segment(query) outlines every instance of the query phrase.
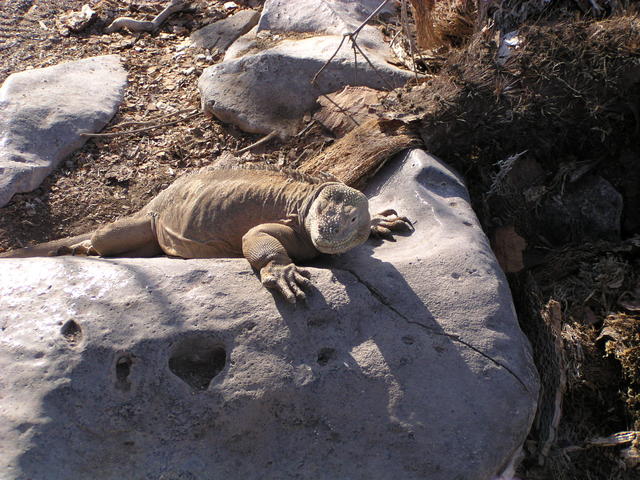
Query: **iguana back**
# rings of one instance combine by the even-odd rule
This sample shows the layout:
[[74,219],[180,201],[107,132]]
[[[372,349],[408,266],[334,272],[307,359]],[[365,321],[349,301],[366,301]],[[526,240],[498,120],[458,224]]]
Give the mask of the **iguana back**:
[[282,171],[254,169],[208,169],[182,177],[152,200],[142,211],[151,216],[152,227],[163,251],[168,254],[185,258],[196,258],[242,256],[242,238],[251,228],[263,223],[278,223],[291,227],[299,237],[300,241],[311,244],[310,239],[304,228],[304,216],[320,190],[332,182],[325,183],[307,176]]

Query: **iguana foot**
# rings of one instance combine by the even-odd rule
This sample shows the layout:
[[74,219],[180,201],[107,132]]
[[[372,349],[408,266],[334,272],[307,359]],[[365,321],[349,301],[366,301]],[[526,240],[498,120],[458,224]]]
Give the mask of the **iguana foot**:
[[395,210],[391,209],[387,209],[373,216],[371,220],[371,236],[378,238],[382,237],[393,241],[392,232],[400,232],[398,231],[410,232],[414,230],[413,224],[406,216],[399,216]]
[[[58,250],[58,254],[83,255],[89,256],[91,255],[95,256],[99,255],[99,254],[92,245],[90,240],[85,240],[85,241],[72,245],[69,247],[62,247]],[[61,251],[64,249],[64,252]]]
[[296,303],[297,300],[304,301],[307,297],[302,289],[311,286],[310,277],[310,272],[291,263],[286,265],[270,264],[262,268],[260,273],[262,283],[265,287],[279,291],[289,303]]

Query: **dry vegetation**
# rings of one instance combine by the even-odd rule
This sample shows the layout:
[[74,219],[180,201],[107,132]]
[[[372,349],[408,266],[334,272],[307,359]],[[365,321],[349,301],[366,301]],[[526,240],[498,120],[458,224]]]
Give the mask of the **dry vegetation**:
[[[640,18],[635,7],[621,2],[467,2],[462,0],[442,3],[432,13],[433,49],[425,56],[426,70],[438,73],[425,83],[388,97],[387,107],[399,116],[420,118],[419,131],[426,147],[464,173],[479,217],[497,249],[521,257],[509,277],[523,329],[532,341],[543,387],[538,414],[518,476],[529,479],[633,479],[640,475],[640,353]],[[603,216],[613,216],[615,208],[585,212],[565,206],[579,196],[598,196],[592,189],[604,179],[621,195],[624,203],[618,228],[598,228]],[[516,28],[517,46],[506,59],[499,49],[503,37]],[[527,245],[523,253],[516,246]]]
[[[428,40],[416,61],[429,79],[390,94],[385,101],[385,118],[407,120],[429,150],[454,166],[466,177],[481,223],[494,242],[502,243],[506,231],[513,242],[495,247],[502,252],[526,244],[526,249],[509,252],[518,259],[509,276],[522,327],[532,340],[543,385],[538,418],[526,446],[527,456],[518,477],[529,479],[638,479],[640,427],[640,17],[632,2],[620,0],[493,1],[452,0],[432,3],[421,26]],[[130,83],[125,100],[109,130],[129,122],[166,122],[180,117],[176,111],[199,108],[196,81],[201,69],[221,59],[219,53],[180,48],[191,31],[228,14],[220,2],[192,1],[190,9],[175,15],[154,34],[102,33],[110,21],[121,14],[151,19],[162,7],[162,2],[89,2],[100,16],[88,30],[62,35],[57,20],[65,11],[81,9],[83,1],[8,0],[3,6],[0,34],[0,82],[13,72],[99,54],[117,53],[123,57]],[[181,173],[214,162],[224,151],[234,152],[257,139],[200,115],[176,124],[134,135],[92,139],[34,192],[16,196],[0,217],[0,250],[87,231],[96,225],[134,211]],[[558,214],[558,207],[594,178],[604,178],[623,198],[620,229],[598,230],[584,217]],[[285,144],[273,141],[245,156],[245,160],[297,167],[333,143],[331,136],[317,127]],[[499,53],[502,36],[516,29],[518,42],[508,59]],[[380,25],[391,38],[400,30],[400,25]],[[415,141],[402,126],[403,142]]]

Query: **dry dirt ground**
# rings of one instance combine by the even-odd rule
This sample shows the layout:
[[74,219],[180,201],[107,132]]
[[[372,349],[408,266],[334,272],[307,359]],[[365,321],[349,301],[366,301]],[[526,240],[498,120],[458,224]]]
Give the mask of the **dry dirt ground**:
[[[388,96],[389,115],[414,115],[425,147],[457,168],[466,178],[475,208],[490,238],[520,256],[509,278],[523,329],[532,341],[545,388],[538,419],[527,446],[527,457],[517,476],[526,479],[638,479],[640,436],[593,441],[619,432],[640,430],[640,131],[640,20],[636,12],[605,20],[591,16],[590,5],[630,5],[634,2],[565,0],[549,2],[511,0],[480,2],[453,1],[436,3],[436,34],[444,44],[418,63],[435,77],[419,86]],[[221,2],[193,0],[190,9],[172,16],[156,33],[104,33],[104,27],[119,15],[151,20],[163,7],[165,1],[5,0],[0,9],[0,83],[11,73],[95,55],[120,54],[130,79],[125,100],[106,132],[174,121],[200,108],[196,82],[202,69],[220,60],[220,53],[180,48],[193,30],[228,15]],[[18,195],[0,211],[0,251],[84,232],[135,211],[183,172],[213,163],[223,152],[235,152],[259,139],[197,114],[178,123],[138,134],[93,139],[68,159],[34,192]],[[587,243],[571,238],[549,242],[555,228],[543,214],[545,202],[592,173],[607,179],[625,200],[621,230],[610,238]],[[295,167],[333,142],[331,138],[314,126],[304,138],[283,144],[275,140],[245,156],[246,160]],[[510,64],[496,65],[496,32],[481,28],[487,14],[473,9],[476,4],[500,4],[503,25],[529,24],[520,31],[529,43]],[[86,2],[99,13],[96,22],[80,33],[61,32],[60,20],[66,11],[79,11]],[[518,172],[509,158],[522,152],[524,169]],[[551,3],[558,8],[545,16],[537,7]],[[524,263],[518,246],[526,243]]]
[[[139,128],[138,122],[153,124],[174,121],[200,109],[196,83],[202,69],[218,61],[221,56],[218,52],[180,48],[191,32],[230,13],[222,7],[222,2],[193,1],[190,9],[172,16],[157,32],[137,34],[125,32],[103,34],[104,29],[115,17],[128,16],[138,19],[152,19],[163,7],[166,2],[105,0],[87,2],[98,14],[97,20],[87,29],[79,33],[66,34],[61,24],[61,17],[68,11],[79,11],[85,2],[77,0],[7,0],[0,6],[0,84],[12,73],[97,55],[119,54],[128,73],[128,84],[124,101],[110,125],[129,124],[125,129]],[[95,227],[137,210],[184,171],[210,164],[224,151],[235,151],[254,142],[259,137],[246,134],[199,114],[180,123],[133,135],[93,139],[69,158],[33,192],[16,195],[0,214],[0,249],[13,248],[88,231]],[[300,152],[293,150],[288,159],[270,151],[269,161],[284,163]],[[183,110],[189,111],[178,115],[171,115]],[[104,131],[115,130],[109,125]],[[248,160],[260,160],[250,155]]]

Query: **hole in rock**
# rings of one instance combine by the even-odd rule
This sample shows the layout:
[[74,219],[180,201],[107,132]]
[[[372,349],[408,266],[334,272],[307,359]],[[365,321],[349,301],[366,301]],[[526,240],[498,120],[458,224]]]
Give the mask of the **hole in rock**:
[[336,353],[335,349],[331,348],[323,348],[319,350],[317,357],[317,363],[323,366],[327,365],[330,361],[336,358]]
[[82,332],[81,328],[78,323],[73,320],[69,320],[62,326],[60,331],[63,336],[68,343],[72,346],[77,345],[81,341],[82,337]]
[[131,382],[127,379],[130,374],[132,363],[132,359],[129,355],[125,355],[118,358],[116,362],[115,368],[116,372],[116,388],[121,390],[126,391],[130,390]]
[[169,360],[169,368],[173,373],[194,389],[203,391],[207,389],[211,381],[218,373],[224,369],[226,362],[226,352],[224,346],[218,341],[212,338],[200,337],[182,339],[175,346]]
[[403,336],[402,339],[403,343],[404,343],[407,345],[412,345],[415,341],[415,339],[411,336]]

